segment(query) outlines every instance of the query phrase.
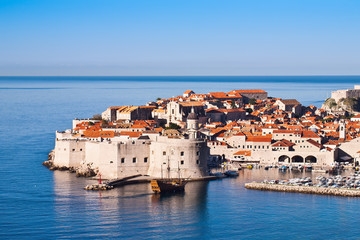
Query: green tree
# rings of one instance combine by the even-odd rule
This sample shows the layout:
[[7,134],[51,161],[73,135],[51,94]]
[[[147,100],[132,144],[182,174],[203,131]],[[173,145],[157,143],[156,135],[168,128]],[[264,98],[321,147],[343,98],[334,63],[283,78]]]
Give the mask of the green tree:
[[182,128],[178,125],[174,123],[170,122],[168,127],[165,128],[168,129],[179,129]]
[[245,111],[249,113],[252,113],[254,111],[250,108],[246,108]]
[[102,118],[101,114],[97,114],[93,115],[93,118],[91,119],[96,120],[102,120]]
[[234,109],[236,108],[236,104],[234,100],[232,100],[231,104],[231,108]]
[[255,98],[251,98],[249,101],[249,104],[254,105],[256,104],[257,100]]

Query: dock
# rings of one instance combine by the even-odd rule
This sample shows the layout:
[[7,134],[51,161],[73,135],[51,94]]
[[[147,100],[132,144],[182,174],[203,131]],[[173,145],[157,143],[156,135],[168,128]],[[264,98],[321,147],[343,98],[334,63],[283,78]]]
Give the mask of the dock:
[[259,183],[254,182],[250,183],[246,183],[244,188],[249,189],[267,191],[291,192],[298,193],[326,195],[340,196],[347,197],[360,197],[360,190],[356,189],[336,188],[330,188],[311,186],[299,186],[283,185],[277,184],[263,183]]
[[[149,176],[138,174],[139,175],[135,175],[122,178],[113,180],[107,182],[102,184],[98,184],[88,185],[83,189],[88,190],[108,190],[119,187],[132,184],[149,183],[155,178]],[[183,181],[191,182],[198,181],[209,181],[219,179],[218,177],[214,176],[206,176],[201,178],[183,179]]]

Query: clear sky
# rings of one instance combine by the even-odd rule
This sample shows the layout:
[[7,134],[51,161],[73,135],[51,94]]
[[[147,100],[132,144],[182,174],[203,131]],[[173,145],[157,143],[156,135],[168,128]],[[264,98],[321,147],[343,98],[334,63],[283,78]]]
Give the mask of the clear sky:
[[360,0],[354,0],[27,0],[0,0],[0,75],[187,75],[360,75]]

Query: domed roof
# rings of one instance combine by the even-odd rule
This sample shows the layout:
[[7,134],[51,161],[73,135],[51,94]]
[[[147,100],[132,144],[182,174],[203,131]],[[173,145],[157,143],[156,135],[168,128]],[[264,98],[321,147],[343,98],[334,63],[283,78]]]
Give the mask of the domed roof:
[[192,106],[191,111],[188,115],[187,120],[197,120],[198,119],[197,115],[194,110],[194,106],[193,108]]
[[198,118],[196,113],[192,112],[190,113],[189,114],[187,118],[189,120],[197,120]]

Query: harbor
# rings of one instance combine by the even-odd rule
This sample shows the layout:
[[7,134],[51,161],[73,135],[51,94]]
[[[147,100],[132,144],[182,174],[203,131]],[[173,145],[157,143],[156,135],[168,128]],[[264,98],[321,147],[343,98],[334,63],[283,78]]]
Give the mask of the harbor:
[[291,192],[300,193],[313,194],[328,195],[348,197],[360,197],[360,174],[356,173],[352,173],[351,175],[345,176],[338,175],[325,177],[326,176],[316,176],[314,183],[311,177],[295,178],[288,179],[282,180],[265,180],[262,182],[253,182],[245,184],[245,188],[249,189],[267,191]]

